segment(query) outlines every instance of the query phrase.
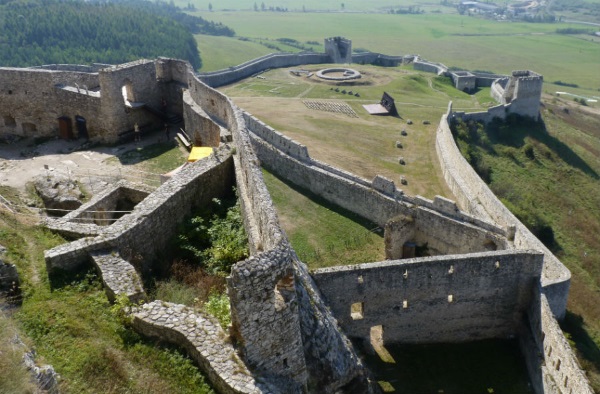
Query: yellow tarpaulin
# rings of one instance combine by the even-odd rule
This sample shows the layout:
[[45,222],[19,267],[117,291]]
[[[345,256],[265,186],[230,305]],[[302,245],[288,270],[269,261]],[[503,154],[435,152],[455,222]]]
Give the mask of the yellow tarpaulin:
[[194,162],[203,158],[210,156],[213,152],[213,148],[211,147],[192,147],[192,148],[187,160],[189,162]]

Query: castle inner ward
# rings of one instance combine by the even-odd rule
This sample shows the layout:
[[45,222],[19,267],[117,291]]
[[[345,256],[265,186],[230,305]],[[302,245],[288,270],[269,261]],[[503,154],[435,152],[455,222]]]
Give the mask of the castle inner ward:
[[[0,132],[25,136],[81,137],[104,142],[117,142],[133,135],[135,128],[160,127],[165,121],[182,119],[194,145],[214,147],[213,155],[184,167],[154,191],[137,190],[135,185],[119,184],[63,218],[49,218],[44,225],[77,240],[46,251],[45,258],[49,274],[93,264],[101,274],[109,300],[123,294],[136,301],[148,298],[129,260],[139,254],[149,266],[185,217],[197,208],[237,186],[252,257],[235,264],[227,281],[232,317],[230,333],[235,347],[222,339],[226,334],[212,335],[214,321],[184,307],[155,301],[134,311],[134,327],[145,335],[159,337],[185,348],[222,393],[378,392],[379,388],[356,350],[356,341],[370,342],[373,327],[382,327],[381,343],[425,344],[469,342],[494,338],[517,338],[533,393],[592,393],[556,321],[564,317],[571,273],[502,205],[462,157],[450,133],[449,123],[458,118],[487,121],[513,113],[538,118],[543,77],[531,71],[515,71],[509,76],[481,75],[469,72],[451,72],[443,65],[411,56],[390,56],[368,52],[353,55],[350,40],[337,37],[325,40],[325,53],[273,54],[221,71],[196,75],[187,62],[173,59],[142,60],[117,66],[100,65],[86,66],[59,65],[25,69],[0,68]],[[469,91],[479,86],[490,86],[498,105],[480,113],[453,112],[451,102],[441,119],[436,136],[436,151],[446,181],[458,201],[405,195],[390,179],[378,176],[370,181],[311,158],[308,149],[238,108],[226,95],[214,89],[270,68],[350,62],[390,67],[411,62],[415,69],[450,76],[457,89]],[[386,261],[309,271],[298,258],[281,227],[262,176],[261,165],[296,185],[385,228]],[[94,217],[88,213],[125,197],[136,202],[132,213],[116,218]],[[432,256],[416,257],[413,246],[427,243]],[[214,357],[215,349],[227,357]]]

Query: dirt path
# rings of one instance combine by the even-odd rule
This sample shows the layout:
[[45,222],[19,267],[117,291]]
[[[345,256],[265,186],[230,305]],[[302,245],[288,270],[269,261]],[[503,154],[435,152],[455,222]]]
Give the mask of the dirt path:
[[69,141],[54,139],[37,145],[30,139],[26,139],[10,144],[0,144],[0,185],[8,186],[24,192],[27,184],[36,176],[55,172],[79,178],[86,175],[93,176],[99,176],[116,172],[130,172],[135,171],[120,164],[119,160],[107,160],[130,150],[155,143],[156,139],[151,136],[137,143],[133,142],[111,147],[107,146],[101,146],[84,149],[84,141],[78,140]]

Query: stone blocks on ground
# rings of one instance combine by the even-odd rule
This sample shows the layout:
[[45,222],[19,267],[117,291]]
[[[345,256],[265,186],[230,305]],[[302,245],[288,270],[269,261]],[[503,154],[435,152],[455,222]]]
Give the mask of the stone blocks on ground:
[[135,303],[147,299],[142,282],[134,267],[128,262],[124,260],[115,252],[104,251],[92,253],[92,258],[98,270],[104,286],[108,299],[113,303],[119,295],[125,295],[131,302]]

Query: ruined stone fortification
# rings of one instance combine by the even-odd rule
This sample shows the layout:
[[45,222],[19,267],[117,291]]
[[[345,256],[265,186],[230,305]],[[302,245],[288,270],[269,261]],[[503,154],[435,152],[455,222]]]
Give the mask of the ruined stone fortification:
[[[135,310],[135,326],[141,333],[162,338],[186,348],[222,393],[369,392],[368,374],[347,337],[368,340],[368,327],[385,325],[384,340],[414,343],[469,340],[514,335],[519,338],[535,393],[592,393],[553,316],[564,315],[569,283],[569,272],[497,201],[460,155],[449,133],[447,120],[452,111],[443,116],[437,138],[437,148],[445,178],[459,200],[458,204],[437,196],[433,201],[417,196],[408,196],[382,176],[369,181],[312,159],[307,148],[286,137],[236,107],[228,97],[208,86],[228,83],[280,60],[276,54],[223,72],[195,75],[187,63],[167,58],[104,68],[96,73],[23,69],[0,69],[0,99],[5,112],[2,130],[31,135],[55,135],[56,116],[85,116],[90,136],[114,141],[115,132],[154,116],[131,104],[137,102],[159,105],[166,96],[171,110],[183,116],[186,129],[204,145],[215,146],[216,154],[188,166],[143,199],[144,191],[121,185],[67,217],[48,224],[80,239],[45,252],[48,273],[92,263],[98,268],[110,298],[123,294],[133,299],[146,298],[137,274],[148,274],[162,248],[175,232],[177,224],[197,208],[226,193],[236,180],[252,257],[235,265],[227,282],[233,322],[230,333],[237,347],[234,351],[211,319],[184,307],[157,301]],[[319,270],[312,275],[299,260],[282,230],[261,173],[261,164],[295,183],[384,227],[388,261]],[[95,216],[102,206],[110,207],[125,196],[136,204],[132,213],[116,219]],[[510,84],[504,85],[505,108],[533,115],[531,107],[518,105],[523,87],[518,74],[510,97]],[[401,246],[408,241],[429,244],[434,257],[407,259]],[[25,86],[45,86],[47,95],[3,84],[18,76]],[[83,84],[102,87],[99,92],[80,90]],[[128,104],[123,98],[123,85],[133,96]],[[332,61],[329,56],[308,54],[316,60]],[[352,313],[352,304],[361,304],[361,314]],[[475,77],[483,83],[489,82],[490,76]]]

